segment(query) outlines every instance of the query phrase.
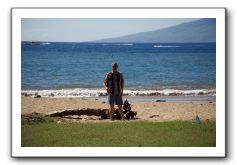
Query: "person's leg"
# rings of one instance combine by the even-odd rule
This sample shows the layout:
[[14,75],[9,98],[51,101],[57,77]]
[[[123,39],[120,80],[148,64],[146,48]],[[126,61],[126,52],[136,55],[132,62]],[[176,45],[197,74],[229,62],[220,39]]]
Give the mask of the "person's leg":
[[120,114],[122,120],[124,120],[123,112],[122,108],[122,104],[119,104],[118,106],[118,110]]
[[109,111],[109,116],[112,121],[113,119],[113,115],[115,110],[114,109],[114,95],[110,94],[108,96],[108,101],[110,106]]
[[122,107],[123,103],[122,96],[121,94],[117,94],[116,96],[115,94],[115,104],[118,105],[118,110],[122,120],[124,120]]
[[110,112],[109,110],[110,119],[113,120],[114,108],[114,104],[110,104]]

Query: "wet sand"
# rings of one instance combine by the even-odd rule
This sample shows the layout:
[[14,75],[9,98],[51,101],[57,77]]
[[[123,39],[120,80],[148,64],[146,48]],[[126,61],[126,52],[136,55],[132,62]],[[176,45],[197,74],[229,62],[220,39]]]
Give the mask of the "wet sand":
[[[149,121],[169,121],[180,120],[193,121],[196,115],[200,116],[201,121],[206,121],[207,119],[210,121],[216,121],[216,104],[215,100],[213,101],[208,100],[194,101],[196,100],[166,102],[144,101],[136,101],[136,98],[134,101],[130,102],[132,110],[137,112],[137,116],[138,120]],[[52,98],[47,97],[39,98],[35,98],[28,96],[22,96],[21,98],[22,114],[29,114],[34,112],[46,114],[53,112],[58,111],[73,109],[91,108],[98,109],[107,109],[110,107],[107,103],[105,98],[58,98],[50,97]]]

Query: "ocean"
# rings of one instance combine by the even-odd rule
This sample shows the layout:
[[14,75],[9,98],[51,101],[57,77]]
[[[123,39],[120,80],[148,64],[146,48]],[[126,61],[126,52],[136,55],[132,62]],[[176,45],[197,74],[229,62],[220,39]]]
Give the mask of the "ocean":
[[216,43],[121,43],[96,43],[52,42],[22,42],[21,49],[21,85],[22,93],[32,95],[36,93],[48,97],[94,97],[106,95],[103,85],[103,79],[106,73],[110,71],[112,62],[117,62],[119,67],[118,70],[123,73],[125,81],[125,89],[124,94],[130,96],[175,96],[180,95],[197,96],[215,96],[216,92]]

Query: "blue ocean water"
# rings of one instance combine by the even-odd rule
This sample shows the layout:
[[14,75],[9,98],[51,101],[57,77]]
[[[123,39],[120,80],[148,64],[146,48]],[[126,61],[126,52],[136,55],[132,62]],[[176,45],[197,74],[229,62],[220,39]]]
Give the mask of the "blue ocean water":
[[194,90],[204,89],[207,90],[215,90],[216,78],[216,43],[147,43],[143,44],[139,43],[123,44],[116,43],[112,44],[102,43],[63,43],[55,42],[45,43],[41,42],[37,43],[22,42],[21,62],[22,68],[21,72],[22,76],[21,80],[22,90],[26,91],[35,90],[53,90],[82,89],[87,90],[103,88],[103,79],[106,72],[110,71],[110,66],[112,62],[117,62],[119,66],[119,71],[122,72],[125,80],[125,89],[132,90]]

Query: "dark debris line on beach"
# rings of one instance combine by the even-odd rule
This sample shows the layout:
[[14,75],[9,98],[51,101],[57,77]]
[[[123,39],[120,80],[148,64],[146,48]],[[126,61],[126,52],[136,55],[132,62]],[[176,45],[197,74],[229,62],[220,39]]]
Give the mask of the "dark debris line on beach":
[[[76,109],[66,110],[55,112],[50,113],[45,115],[43,114],[34,112],[30,114],[22,115],[22,119],[24,120],[31,121],[43,121],[45,117],[55,118],[55,117],[71,119],[85,119],[85,118],[81,118],[80,116],[90,116],[90,118],[86,118],[87,120],[98,120],[109,119],[109,110],[107,109],[98,109],[84,108],[82,109]],[[131,110],[131,107],[127,100],[124,103],[123,108],[123,112],[125,119],[129,120],[132,119],[132,120],[136,119],[137,112]],[[116,109],[113,116],[114,119],[121,119],[121,117],[117,109]],[[97,117],[95,118],[91,117],[93,116]]]
[[102,120],[103,119],[107,119],[108,117],[107,113],[108,109],[92,109],[89,108],[85,109],[80,109],[66,110],[59,112],[52,113],[47,115],[50,117],[62,117],[71,115],[75,115],[82,116],[80,115],[95,116],[100,116]]
[[[59,118],[72,119],[76,119],[81,120],[79,119],[96,120],[100,120],[109,119],[108,110],[109,109],[94,109],[86,108],[84,109],[80,109],[64,110],[59,112],[55,112],[48,114],[45,115],[45,114],[33,112],[33,113],[21,115],[21,116],[23,120],[32,121],[44,121],[44,118]],[[115,111],[114,115],[114,119],[121,119],[120,115],[119,115],[118,111]],[[134,115],[133,117],[127,118],[128,120],[131,119],[136,119]],[[82,117],[87,116],[89,117],[84,118]],[[76,116],[78,117],[75,117]]]

